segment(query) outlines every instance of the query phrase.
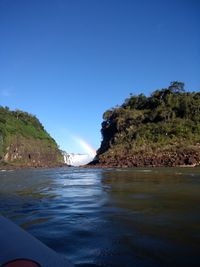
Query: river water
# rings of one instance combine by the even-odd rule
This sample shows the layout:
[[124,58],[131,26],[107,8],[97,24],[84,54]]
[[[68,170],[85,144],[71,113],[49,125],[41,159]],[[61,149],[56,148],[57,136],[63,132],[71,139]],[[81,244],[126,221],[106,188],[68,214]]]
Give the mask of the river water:
[[47,169],[0,171],[0,213],[9,218],[46,244],[72,261],[77,266],[135,267],[168,266],[200,266],[200,168],[160,168],[142,169],[138,168],[132,169],[93,169],[71,168],[60,168],[56,169]]

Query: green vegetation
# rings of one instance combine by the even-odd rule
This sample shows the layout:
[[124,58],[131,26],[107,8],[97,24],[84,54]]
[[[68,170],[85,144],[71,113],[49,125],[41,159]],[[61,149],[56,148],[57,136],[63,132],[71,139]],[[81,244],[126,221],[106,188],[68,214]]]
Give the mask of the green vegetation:
[[184,82],[171,82],[170,87],[155,91],[148,97],[142,94],[136,96],[132,95],[120,106],[106,111],[103,116],[102,131],[101,129],[103,140],[101,146],[98,152],[98,156],[103,155],[109,157],[115,157],[121,155],[143,153],[143,155],[167,151],[172,152],[179,150],[199,150],[200,140],[200,92],[186,92],[184,89]]
[[[0,160],[4,161],[6,153],[8,153],[10,158],[14,159],[15,163],[19,163],[22,164],[23,162],[26,164],[23,157],[29,155],[29,160],[33,154],[33,161],[36,162],[34,158],[37,153],[37,161],[42,164],[40,158],[48,154],[48,149],[51,154],[53,150],[56,155],[56,161],[61,161],[61,154],[54,139],[46,132],[43,126],[38,119],[34,116],[26,112],[20,110],[12,111],[7,107],[0,107]],[[15,155],[12,158],[11,154]],[[16,155],[13,154],[18,151]],[[42,161],[44,162],[44,158]]]

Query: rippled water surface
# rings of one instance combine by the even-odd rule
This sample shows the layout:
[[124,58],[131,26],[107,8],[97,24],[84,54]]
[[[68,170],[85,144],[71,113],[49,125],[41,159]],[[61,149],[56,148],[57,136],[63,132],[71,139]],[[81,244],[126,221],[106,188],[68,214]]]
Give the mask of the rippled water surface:
[[0,212],[22,227],[59,253],[64,255],[78,266],[138,267],[165,266],[200,266],[200,168],[192,168],[116,169],[92,169],[70,168],[60,168],[58,169],[47,169],[4,171],[0,171]]

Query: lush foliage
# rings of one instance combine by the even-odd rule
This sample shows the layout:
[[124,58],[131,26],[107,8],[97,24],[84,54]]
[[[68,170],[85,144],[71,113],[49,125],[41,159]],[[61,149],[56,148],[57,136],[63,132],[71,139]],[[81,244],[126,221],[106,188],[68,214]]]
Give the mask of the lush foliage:
[[131,151],[135,152],[140,151],[146,151],[171,150],[183,146],[194,146],[200,143],[200,92],[186,92],[184,89],[184,84],[181,82],[172,82],[168,88],[154,91],[149,97],[142,94],[137,96],[133,95],[130,95],[121,106],[106,111],[103,116],[102,130],[101,130],[103,139],[101,147],[97,153],[101,154],[111,148],[120,151]]

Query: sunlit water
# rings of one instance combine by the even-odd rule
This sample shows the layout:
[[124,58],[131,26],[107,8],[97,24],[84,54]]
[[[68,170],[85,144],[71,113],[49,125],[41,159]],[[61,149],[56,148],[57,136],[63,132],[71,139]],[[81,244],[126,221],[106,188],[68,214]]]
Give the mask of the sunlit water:
[[118,169],[92,169],[70,168],[22,170],[0,172],[0,212],[15,222],[59,253],[64,255],[78,266],[138,267],[165,266],[200,266],[200,168],[187,168]]

